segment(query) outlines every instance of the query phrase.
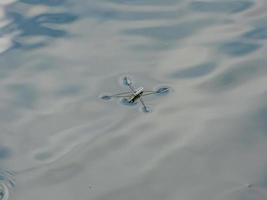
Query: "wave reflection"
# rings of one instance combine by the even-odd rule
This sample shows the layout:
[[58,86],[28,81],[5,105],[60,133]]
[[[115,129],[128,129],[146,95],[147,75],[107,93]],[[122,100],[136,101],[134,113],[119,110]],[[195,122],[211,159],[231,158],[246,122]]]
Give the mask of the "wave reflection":
[[12,189],[15,185],[14,177],[14,173],[11,172],[6,170],[1,170],[0,168],[0,200],[8,200],[10,195],[10,189]]
[[[9,49],[21,49],[30,50],[40,48],[46,46],[50,42],[49,38],[61,38],[66,37],[71,35],[65,28],[62,28],[62,25],[66,25],[74,22],[78,19],[78,15],[67,12],[54,12],[53,9],[48,9],[48,6],[57,6],[62,5],[65,1],[29,1],[25,0],[14,3],[4,8],[4,19],[9,22],[1,27],[0,33],[3,37],[6,45],[5,51]],[[45,6],[42,11],[35,11],[38,13],[33,16],[28,16],[28,14],[25,10],[19,11],[17,8],[15,12],[13,8],[19,5],[28,9],[34,10],[32,4],[35,6]],[[31,6],[27,6],[27,4],[31,4]],[[1,37],[0,39],[0,46],[1,44]],[[10,34],[12,36],[10,39]],[[26,3],[23,5],[21,4]]]
[[195,1],[191,3],[191,9],[195,11],[203,12],[230,13],[234,13],[241,12],[248,9],[253,6],[254,3],[250,1],[224,1],[220,0],[222,1],[211,2],[201,1]]

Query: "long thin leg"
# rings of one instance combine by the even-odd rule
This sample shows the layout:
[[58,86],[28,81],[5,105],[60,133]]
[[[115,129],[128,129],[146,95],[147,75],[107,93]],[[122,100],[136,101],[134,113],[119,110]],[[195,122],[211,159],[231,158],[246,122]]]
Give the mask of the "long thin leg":
[[[132,92],[120,92],[122,93],[112,94],[114,95],[109,95],[109,97],[128,97],[132,96]],[[143,91],[145,92],[141,95],[143,96],[152,95],[150,94],[155,94],[158,92],[154,91]]]
[[127,85],[134,94],[135,92],[135,90],[132,84],[132,82],[130,78],[126,76],[125,76],[123,80],[124,80],[125,85]]
[[143,106],[144,111],[146,112],[150,112],[149,108],[146,106],[141,96],[139,99],[141,103]]
[[112,95],[109,96],[111,97],[128,97],[132,95],[132,92],[121,92],[123,93],[119,93]]
[[129,86],[130,90],[134,93],[135,93],[135,90],[133,86],[132,85],[132,84],[127,85]]
[[143,91],[145,92],[141,95],[144,96],[155,94],[158,92],[154,91]]

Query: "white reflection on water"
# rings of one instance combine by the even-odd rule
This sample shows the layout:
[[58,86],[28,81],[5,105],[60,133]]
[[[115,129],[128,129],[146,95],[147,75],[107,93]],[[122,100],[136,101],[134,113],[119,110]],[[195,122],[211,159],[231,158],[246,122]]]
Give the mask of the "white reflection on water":
[[6,18],[5,7],[11,3],[15,2],[15,0],[4,0],[0,2],[0,54],[4,52],[9,49],[12,45],[12,34],[5,34],[2,32],[2,28],[6,26],[9,22],[10,21]]
[[[230,1],[226,0],[213,1],[177,0],[160,1],[146,0],[107,0],[103,1],[43,0],[0,1],[0,2],[0,138],[0,174],[3,173],[0,184],[8,185],[9,176],[3,171],[14,171],[13,185],[9,187],[12,199],[71,199],[75,198],[104,200],[145,199],[228,199],[241,200],[248,199],[259,200],[267,198],[266,171],[267,95],[266,45],[267,29],[266,2],[262,0],[253,1],[247,0]],[[120,105],[117,101],[104,102],[97,97],[104,92],[120,91],[119,78],[125,75],[133,76],[136,83],[149,89],[163,85],[172,87],[173,92],[163,98],[146,97],[154,112],[147,114]]]

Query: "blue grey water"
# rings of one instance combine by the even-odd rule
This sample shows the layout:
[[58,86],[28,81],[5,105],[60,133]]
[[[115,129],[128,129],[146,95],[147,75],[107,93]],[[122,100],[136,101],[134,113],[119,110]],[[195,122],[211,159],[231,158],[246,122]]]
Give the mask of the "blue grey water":
[[[71,200],[75,199],[106,200],[178,200],[267,200],[267,7],[267,0],[101,0],[0,0],[0,200],[31,200]],[[146,102],[152,109],[151,113],[140,112],[140,105],[126,106],[121,104],[116,100],[106,102],[99,98],[101,94],[118,92],[127,90],[120,82],[124,74],[132,77],[135,85],[149,90],[162,86],[171,87],[169,95],[144,97]]]

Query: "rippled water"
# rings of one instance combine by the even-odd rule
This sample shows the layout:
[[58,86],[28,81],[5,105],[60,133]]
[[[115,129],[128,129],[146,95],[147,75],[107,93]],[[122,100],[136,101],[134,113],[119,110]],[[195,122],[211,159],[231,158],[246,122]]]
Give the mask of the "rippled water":
[[[46,199],[135,200],[139,199],[152,200],[208,200],[263,200],[267,199],[267,60],[266,56],[267,22],[267,2],[262,0],[104,0],[0,0],[0,7],[0,196],[0,200],[13,199],[41,200]],[[104,93],[114,93],[128,90],[120,84],[121,78],[126,75],[133,77],[135,84],[149,90],[163,86],[172,88],[172,92],[162,97],[154,96],[144,97],[147,104],[154,110],[150,113],[141,113],[137,106],[125,106],[115,101],[103,101],[99,96]]]

